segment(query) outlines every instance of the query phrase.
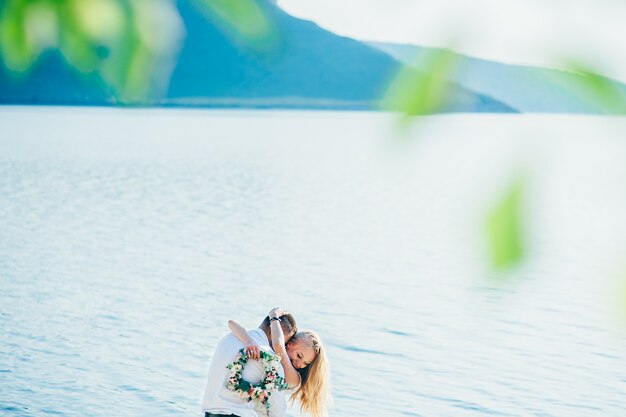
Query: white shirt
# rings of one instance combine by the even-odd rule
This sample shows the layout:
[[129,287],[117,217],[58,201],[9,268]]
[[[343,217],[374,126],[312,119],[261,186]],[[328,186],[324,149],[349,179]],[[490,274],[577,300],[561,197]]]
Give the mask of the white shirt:
[[[230,371],[226,366],[234,361],[239,352],[244,346],[231,332],[220,339],[211,358],[202,404],[203,412],[210,412],[216,414],[234,414],[241,417],[257,417],[254,407],[254,403],[242,398],[236,393],[228,389],[226,385]],[[269,417],[283,417],[286,412],[286,392],[274,390],[269,398],[270,408]],[[252,384],[257,383],[264,377],[265,372],[263,367],[257,360],[249,360],[242,372],[242,378]],[[248,331],[249,336],[260,346],[261,350],[274,353],[269,346],[269,340],[262,329],[258,328]],[[284,368],[279,363],[278,368],[279,375],[284,376]]]

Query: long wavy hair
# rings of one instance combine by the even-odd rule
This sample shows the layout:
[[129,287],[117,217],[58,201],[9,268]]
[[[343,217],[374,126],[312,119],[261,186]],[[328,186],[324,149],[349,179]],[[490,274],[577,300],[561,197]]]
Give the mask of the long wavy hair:
[[321,340],[319,336],[316,332],[309,330],[303,330],[298,332],[290,339],[289,343],[299,340],[304,340],[308,345],[312,347],[316,354],[315,359],[305,368],[297,369],[301,377],[301,383],[291,396],[291,402],[297,400],[300,405],[300,410],[311,415],[313,417],[325,417],[328,413],[328,409],[333,403],[330,382],[330,372],[328,360]]

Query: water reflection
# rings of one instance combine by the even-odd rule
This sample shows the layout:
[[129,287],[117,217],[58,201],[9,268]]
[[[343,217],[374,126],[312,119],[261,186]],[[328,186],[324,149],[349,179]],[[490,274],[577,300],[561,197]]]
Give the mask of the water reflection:
[[[0,140],[0,332],[0,408],[5,415],[196,415],[209,356],[229,317],[254,327],[268,308],[280,303],[292,311],[303,326],[318,330],[329,347],[336,404],[333,415],[499,416],[538,415],[619,415],[626,397],[624,342],[609,323],[606,280],[619,254],[626,226],[618,221],[626,204],[625,191],[606,184],[623,174],[624,142],[598,126],[607,120],[562,118],[490,118],[457,116],[441,119],[448,126],[421,136],[421,142],[391,149],[386,139],[390,122],[385,115],[292,113],[251,114],[192,111],[133,111],[29,108],[5,109],[0,115],[6,133]],[[512,129],[538,132],[535,143],[548,143],[548,156],[535,162],[543,167],[537,224],[544,232],[529,263],[505,287],[486,280],[475,233],[481,229],[479,192],[496,183],[492,174],[515,158],[520,141],[504,134]],[[566,147],[559,132],[570,132]],[[591,144],[586,135],[592,131],[598,138]]]

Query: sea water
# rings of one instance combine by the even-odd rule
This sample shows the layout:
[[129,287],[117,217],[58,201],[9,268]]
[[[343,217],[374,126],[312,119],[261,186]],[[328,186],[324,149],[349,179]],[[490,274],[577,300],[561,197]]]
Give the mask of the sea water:
[[[626,186],[626,119],[525,115],[451,115],[426,118],[401,126],[392,115],[367,113],[106,109],[30,107],[0,107],[0,416],[198,416],[210,354],[230,318],[255,328],[272,307],[281,306],[295,314],[301,328],[312,328],[321,335],[332,367],[333,416],[621,416],[626,408]],[[485,233],[485,219],[512,182],[523,181],[524,257],[509,271],[497,274],[490,266]]]

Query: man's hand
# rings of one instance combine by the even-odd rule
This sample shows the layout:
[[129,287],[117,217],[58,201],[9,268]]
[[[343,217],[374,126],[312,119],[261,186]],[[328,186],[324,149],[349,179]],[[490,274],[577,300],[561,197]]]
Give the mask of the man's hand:
[[260,349],[258,345],[256,344],[250,344],[245,347],[245,351],[249,359],[259,359],[260,357]]
[[268,314],[271,320],[271,318],[277,317],[279,318],[285,314],[284,310],[283,309],[279,307],[274,307]]

